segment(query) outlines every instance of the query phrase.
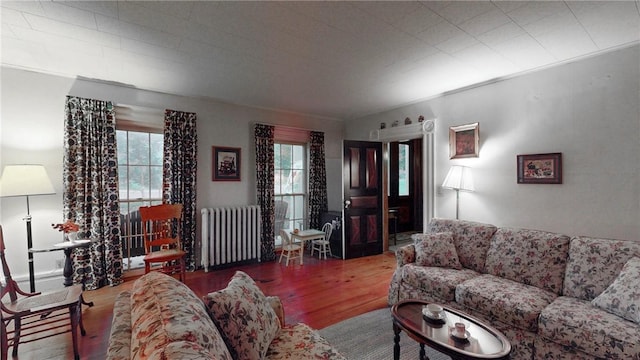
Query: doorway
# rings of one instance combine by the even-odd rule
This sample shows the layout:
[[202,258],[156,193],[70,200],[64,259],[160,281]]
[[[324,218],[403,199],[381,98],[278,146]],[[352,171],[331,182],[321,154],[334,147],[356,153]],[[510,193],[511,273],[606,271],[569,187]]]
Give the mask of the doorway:
[[395,141],[388,143],[388,172],[387,204],[389,213],[393,214],[388,227],[391,238],[397,233],[421,232],[423,228],[423,193],[422,148],[422,138],[402,141]]

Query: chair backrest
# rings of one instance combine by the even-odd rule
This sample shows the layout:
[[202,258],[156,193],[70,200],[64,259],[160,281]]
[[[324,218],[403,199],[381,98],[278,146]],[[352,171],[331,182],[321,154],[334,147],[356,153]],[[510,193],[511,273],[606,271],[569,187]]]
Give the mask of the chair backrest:
[[324,224],[322,230],[325,234],[325,240],[328,241],[330,240],[333,229],[333,227],[331,223],[328,222]]
[[279,231],[282,241],[282,245],[285,246],[289,245],[291,244],[291,240],[289,235],[286,230],[282,229]]
[[145,245],[145,252],[149,253],[159,248],[170,247],[181,249],[180,233],[182,218],[182,204],[163,204],[152,206],[139,208],[141,218],[143,225],[143,234]]
[[12,303],[17,300],[17,293],[16,291],[17,285],[13,279],[12,279],[8,265],[6,261],[5,252],[5,243],[4,243],[2,227],[0,225],[0,261],[2,266],[2,270],[5,278],[5,283],[2,287],[2,290],[0,295],[0,299],[4,298],[4,297],[8,292]]

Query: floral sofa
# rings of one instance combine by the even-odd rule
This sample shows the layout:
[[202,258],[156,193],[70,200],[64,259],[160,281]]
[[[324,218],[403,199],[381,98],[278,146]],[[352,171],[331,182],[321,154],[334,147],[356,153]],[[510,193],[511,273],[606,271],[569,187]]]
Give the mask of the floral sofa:
[[319,333],[304,324],[284,325],[284,309],[278,297],[266,297],[247,274],[238,271],[225,289],[211,293],[200,299],[185,285],[172,277],[158,272],[151,272],[136,280],[131,290],[120,293],[116,298],[107,356],[108,360],[125,359],[185,359],[344,359]]
[[447,305],[464,311],[490,324],[504,333],[512,344],[512,359],[640,359],[640,242],[576,236],[571,238],[565,235],[543,231],[511,228],[498,228],[492,225],[468,221],[435,218],[431,221],[425,234],[414,234],[412,244],[399,248],[396,252],[397,266],[390,283],[388,301],[390,305],[405,299],[421,299]]

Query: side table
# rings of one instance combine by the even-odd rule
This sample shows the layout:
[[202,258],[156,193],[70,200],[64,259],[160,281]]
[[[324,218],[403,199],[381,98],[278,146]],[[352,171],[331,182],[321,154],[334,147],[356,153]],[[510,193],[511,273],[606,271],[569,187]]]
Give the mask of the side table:
[[[71,259],[71,250],[78,248],[86,248],[90,246],[92,240],[76,240],[74,241],[67,241],[55,244],[50,247],[42,248],[30,248],[29,251],[31,253],[39,253],[56,251],[63,250],[65,255],[65,262],[63,270],[64,282],[64,286],[69,286],[73,285],[72,274],[73,276],[73,271]],[[86,302],[82,298],[82,302],[84,305],[93,306],[93,302]],[[84,280],[82,286],[84,291]]]

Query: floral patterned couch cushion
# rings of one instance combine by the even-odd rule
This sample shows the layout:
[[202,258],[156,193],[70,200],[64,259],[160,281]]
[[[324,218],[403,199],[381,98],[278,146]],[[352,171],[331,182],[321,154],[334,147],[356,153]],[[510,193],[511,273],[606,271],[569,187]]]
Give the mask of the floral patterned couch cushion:
[[463,220],[435,218],[430,221],[427,229],[427,233],[433,233],[452,232],[459,260],[463,267],[482,273],[484,272],[486,254],[490,244],[490,241],[497,228],[493,225]]
[[627,261],[634,256],[640,256],[640,242],[594,238],[590,237],[573,237],[570,244],[569,255],[564,281],[563,295],[591,301],[608,287],[618,275]]
[[264,359],[270,344],[280,330],[280,322],[274,310],[268,300],[249,275],[241,271],[237,271],[226,288],[206,295],[204,300],[212,318],[220,330],[224,339],[233,355],[234,359],[250,360],[255,359]]
[[412,237],[415,243],[416,259],[416,264],[420,266],[435,267],[442,267],[461,270],[462,268],[457,253],[452,234],[449,232],[444,233],[428,234],[414,234]]
[[217,354],[219,359],[232,359],[220,334],[208,315],[203,303],[187,286],[170,276],[157,272],[151,272],[136,280],[131,290],[131,348],[130,359],[147,358],[160,349],[175,341],[185,341],[195,343],[210,353]]
[[402,277],[401,281],[411,286],[419,289],[445,301],[455,301],[455,294],[456,286],[461,283],[472,278],[479,276],[480,274],[472,270],[466,269],[460,270],[438,267],[426,267],[415,264],[408,264],[401,269],[402,273]]
[[287,325],[282,328],[279,333],[269,346],[266,356],[267,359],[287,359],[291,360],[302,359],[327,359],[344,360],[344,356],[337,352],[325,339],[321,337],[317,331],[312,329],[305,324],[300,323],[293,325]]
[[562,294],[563,281],[569,248],[569,238],[565,235],[536,230],[505,228],[500,228],[495,233],[488,251],[485,268],[486,273],[556,293],[558,295]]
[[[550,341],[564,346],[569,350],[581,351],[599,358],[614,359],[640,359],[640,325],[634,323],[595,307],[588,301],[570,297],[560,296],[541,312],[539,320],[539,336],[545,339],[541,342]],[[543,348],[538,355],[542,356],[547,352]]]
[[456,289],[456,302],[468,309],[472,309],[485,315],[493,317],[506,324],[510,324],[519,328],[533,332],[537,331],[537,322],[539,313],[558,296],[553,293],[533,286],[526,285],[510,280],[491,275],[485,274],[466,281],[458,285]]
[[621,272],[611,285],[602,293],[592,301],[592,304],[604,310],[634,322],[640,324],[640,257],[632,257],[624,266]]
[[131,303],[130,299],[131,295],[131,291],[123,291],[117,295],[114,302],[113,317],[110,333],[106,360],[119,360],[130,359],[131,353]]

